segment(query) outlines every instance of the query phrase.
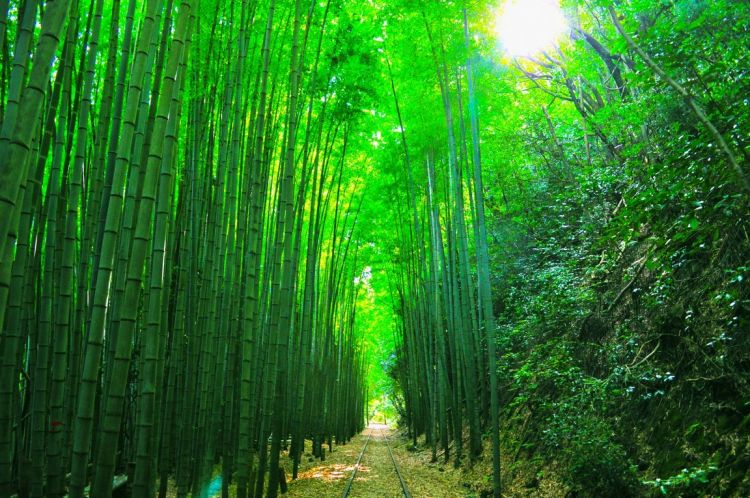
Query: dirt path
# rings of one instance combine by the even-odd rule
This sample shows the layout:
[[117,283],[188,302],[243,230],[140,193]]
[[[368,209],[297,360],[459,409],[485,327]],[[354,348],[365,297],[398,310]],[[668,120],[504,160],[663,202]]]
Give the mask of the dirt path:
[[401,439],[387,426],[373,424],[362,433],[351,440],[347,445],[335,447],[332,453],[327,454],[325,463],[315,460],[310,463],[307,454],[297,480],[289,482],[288,498],[340,498],[351,476],[360,453],[368,437],[372,436],[364,454],[349,494],[349,498],[400,498],[404,496],[386,444],[387,440],[407,486],[413,498],[463,498],[474,496],[461,483],[458,473],[437,464],[429,464],[429,457],[423,452],[411,452],[408,448],[408,442]]

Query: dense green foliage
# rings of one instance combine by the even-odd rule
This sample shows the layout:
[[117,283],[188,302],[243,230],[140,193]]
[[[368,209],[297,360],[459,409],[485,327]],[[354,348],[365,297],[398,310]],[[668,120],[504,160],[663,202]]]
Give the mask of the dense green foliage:
[[[745,73],[750,12],[746,4],[734,2],[570,2],[562,3],[572,30],[554,49],[528,57],[510,58],[499,51],[483,5],[470,9],[478,33],[473,42],[481,58],[476,67],[480,107],[482,162],[485,176],[491,272],[498,323],[497,336],[504,481],[515,492],[532,495],[618,496],[697,495],[746,496],[749,469],[747,382],[748,275],[747,198],[748,82]],[[390,44],[401,49],[396,65],[407,131],[420,150],[444,146],[445,121],[424,108],[441,109],[435,76],[428,73],[430,40],[408,3],[389,19]],[[462,71],[468,55],[461,51],[461,5],[429,10],[450,65]],[[704,123],[708,121],[728,145],[730,158]],[[401,372],[393,371],[406,393],[409,388]],[[403,365],[418,360],[402,350]],[[678,84],[671,86],[658,70]]]
[[489,478],[471,486],[482,495],[615,497],[619,496],[750,496],[750,327],[748,206],[750,153],[750,3],[730,0],[561,0],[566,32],[540,52],[513,57],[494,29],[508,2],[300,0],[0,0],[0,495],[59,496],[110,495],[115,481],[137,496],[207,494],[213,473],[221,472],[224,496],[276,496],[281,457],[290,456],[295,474],[307,439],[316,458],[359,431],[368,417],[397,417],[414,444],[431,445],[434,460],[485,469]]

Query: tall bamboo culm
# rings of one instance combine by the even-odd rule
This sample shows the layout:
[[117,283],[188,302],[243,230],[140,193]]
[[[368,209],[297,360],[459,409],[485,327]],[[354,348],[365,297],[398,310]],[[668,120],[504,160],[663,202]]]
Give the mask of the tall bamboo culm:
[[330,22],[340,12],[329,3],[273,0],[201,1],[10,0],[0,3],[0,41],[14,64],[0,73],[0,319],[0,495],[63,496],[108,496],[121,487],[131,496],[206,496],[219,472],[224,497],[236,481],[238,496],[276,496],[285,482],[281,462],[288,449],[296,469],[306,443],[323,459],[322,443],[345,442],[363,428],[366,408],[364,348],[356,326],[357,250],[351,236],[358,206],[357,179],[348,173],[347,140],[359,117],[342,102],[331,100],[337,67],[335,42],[342,25]]

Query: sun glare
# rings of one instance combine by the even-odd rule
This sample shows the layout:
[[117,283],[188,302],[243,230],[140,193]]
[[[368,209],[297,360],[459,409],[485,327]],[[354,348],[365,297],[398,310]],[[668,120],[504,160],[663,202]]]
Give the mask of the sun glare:
[[507,0],[500,14],[496,27],[496,32],[505,51],[511,56],[530,56],[549,48],[553,46],[557,39],[564,35],[568,28],[565,18],[560,8],[559,0]]

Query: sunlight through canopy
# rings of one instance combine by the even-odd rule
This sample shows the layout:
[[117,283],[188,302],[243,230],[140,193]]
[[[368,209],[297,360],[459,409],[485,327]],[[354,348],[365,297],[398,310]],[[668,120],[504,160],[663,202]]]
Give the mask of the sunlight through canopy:
[[560,37],[564,35],[568,28],[566,20],[560,8],[559,0],[508,0],[504,5],[501,11],[496,24],[496,32],[503,48],[508,54],[515,57],[530,56],[552,47]]

